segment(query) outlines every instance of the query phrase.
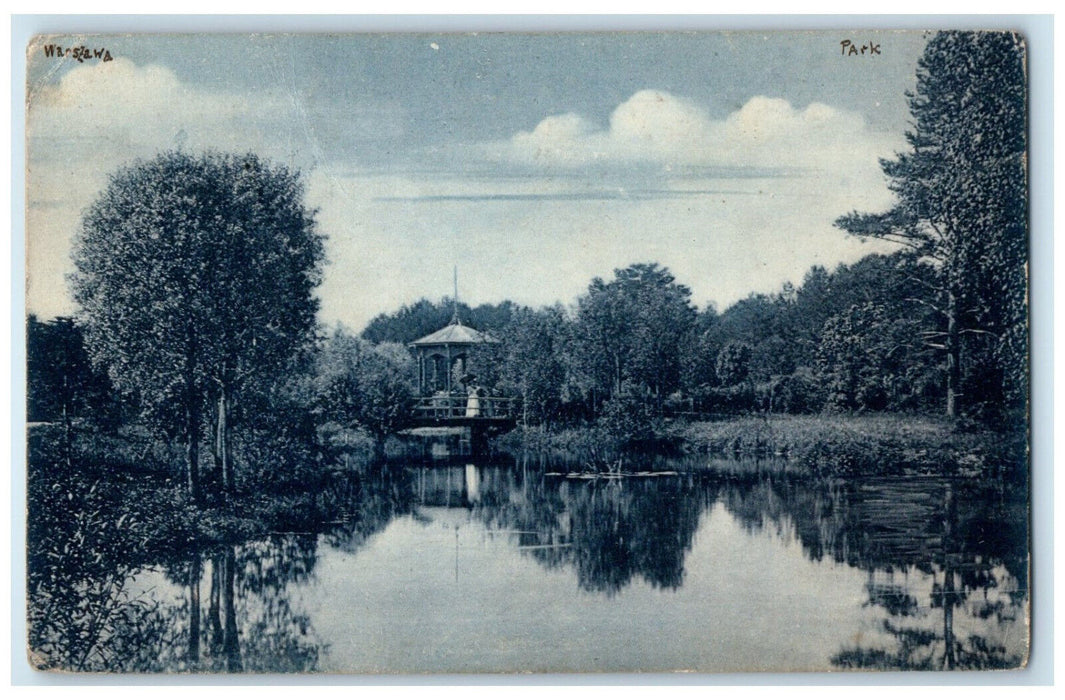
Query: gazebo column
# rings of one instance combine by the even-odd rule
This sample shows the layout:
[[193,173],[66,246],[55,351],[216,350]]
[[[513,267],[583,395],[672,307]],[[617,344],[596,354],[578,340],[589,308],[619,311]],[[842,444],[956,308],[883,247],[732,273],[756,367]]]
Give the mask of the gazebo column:
[[446,344],[447,356],[447,368],[446,372],[447,374],[446,379],[447,391],[449,395],[452,390],[452,363],[451,346]]

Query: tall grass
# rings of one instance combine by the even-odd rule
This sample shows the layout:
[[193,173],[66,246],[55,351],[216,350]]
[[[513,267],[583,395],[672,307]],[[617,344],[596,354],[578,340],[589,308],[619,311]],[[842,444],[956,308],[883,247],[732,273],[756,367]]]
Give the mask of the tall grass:
[[751,416],[722,421],[675,424],[670,429],[688,451],[720,456],[785,458],[796,471],[832,475],[923,473],[971,475],[999,475],[1016,472],[1027,466],[1023,436],[1005,435],[988,430],[960,429],[958,423],[946,418],[892,414],[827,414],[814,416],[788,415]]

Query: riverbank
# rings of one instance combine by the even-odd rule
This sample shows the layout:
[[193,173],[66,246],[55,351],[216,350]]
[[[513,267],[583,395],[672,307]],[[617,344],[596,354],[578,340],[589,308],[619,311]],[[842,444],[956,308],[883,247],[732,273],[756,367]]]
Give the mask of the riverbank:
[[[878,475],[946,475],[968,477],[1015,478],[1022,482],[1027,472],[1027,450],[1025,434],[998,431],[945,417],[896,414],[854,414],[786,415],[739,416],[717,421],[669,421],[656,426],[653,440],[624,451],[601,426],[553,431],[537,429],[517,430],[503,437],[496,445],[514,455],[523,451],[547,456],[548,460],[578,462],[591,471],[604,471],[619,462],[653,462],[655,457],[663,454],[699,456],[775,464],[790,474],[814,478]],[[711,470],[716,460],[702,462]]]
[[1027,466],[1027,452],[1023,435],[1010,435],[943,417],[890,414],[831,414],[827,415],[777,415],[738,417],[730,420],[671,424],[667,430],[685,452],[731,457],[777,457],[785,459],[793,472],[835,476],[906,473],[969,476],[1008,476],[1024,472]]
[[202,464],[201,475],[207,494],[202,503],[195,503],[188,495],[178,446],[168,446],[136,434],[106,435],[89,431],[76,431],[68,452],[59,426],[38,426],[30,431],[27,471],[28,541],[31,559],[39,553],[43,565],[50,552],[68,541],[86,542],[92,551],[103,551],[125,561],[136,560],[138,552],[181,552],[193,545],[198,547],[239,542],[274,532],[314,531],[335,517],[344,494],[336,470],[310,463],[283,475],[278,468],[254,488],[246,484],[227,499],[218,492],[215,470]]

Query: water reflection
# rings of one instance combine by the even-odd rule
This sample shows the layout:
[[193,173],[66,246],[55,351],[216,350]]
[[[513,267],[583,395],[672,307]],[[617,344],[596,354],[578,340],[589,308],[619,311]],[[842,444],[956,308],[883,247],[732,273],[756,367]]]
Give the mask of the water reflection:
[[[614,595],[637,577],[658,588],[675,589],[683,583],[685,553],[690,550],[700,514],[709,502],[706,487],[689,477],[636,478],[628,480],[606,479],[566,479],[523,470],[487,470],[470,466],[464,467],[463,494],[455,493],[450,502],[467,504],[474,516],[492,530],[514,532],[519,550],[549,569],[569,568],[575,572],[580,589]],[[458,473],[442,477],[459,484]],[[439,469],[429,479],[439,481]]]
[[[587,597],[558,603],[572,619],[592,614],[625,617],[633,596],[620,595],[630,588],[653,591],[656,609],[664,611],[691,581],[717,587],[698,594],[718,606],[740,605],[747,590],[722,585],[721,581],[757,581],[760,571],[742,571],[743,557],[731,559],[728,571],[705,553],[705,542],[723,540],[734,552],[767,541],[783,562],[791,550],[807,563],[795,576],[817,576],[841,568],[865,576],[856,582],[862,598],[841,617],[822,620],[832,641],[819,667],[898,669],[1009,668],[1022,663],[1027,652],[1027,504],[999,486],[943,479],[873,479],[811,483],[755,470],[718,475],[684,472],[669,476],[587,480],[550,475],[535,467],[464,464],[451,467],[389,467],[334,481],[320,496],[321,505],[335,516],[322,532],[284,534],[165,557],[144,568],[110,601],[108,637],[76,666],[82,646],[61,657],[58,651],[84,637],[88,623],[73,613],[92,581],[75,582],[47,601],[73,629],[32,629],[40,648],[56,655],[58,667],[151,671],[304,672],[320,670],[337,633],[320,633],[324,618],[345,615],[342,603],[307,601],[323,577],[353,576],[381,536],[397,524],[445,519],[501,537],[507,551],[535,563],[547,578],[570,577]],[[682,635],[709,646],[717,608],[708,606],[673,618],[673,624],[690,626]],[[758,614],[786,620],[794,598],[784,595]],[[783,669],[794,641],[781,629],[776,658]],[[418,552],[376,553],[417,569]],[[359,658],[331,660],[333,668],[358,668]],[[808,591],[798,579],[774,584]],[[825,608],[838,591],[821,589]],[[737,534],[722,535],[722,522],[732,523]],[[326,554],[333,558],[326,574],[318,572]],[[524,585],[535,595],[539,581],[530,578]],[[715,671],[712,659],[699,668]],[[387,611],[402,617],[404,608]]]
[[466,509],[490,530],[513,533],[519,550],[548,569],[572,569],[582,590],[614,596],[637,577],[659,589],[674,590],[684,584],[684,563],[703,514],[717,501],[751,533],[766,531],[798,543],[811,562],[828,560],[868,572],[866,607],[880,611],[874,625],[856,637],[871,640],[865,644],[844,644],[830,662],[841,668],[916,669],[972,669],[1017,667],[1026,657],[1026,645],[1002,641],[1020,625],[1026,635],[1027,575],[1026,505],[999,486],[943,479],[873,479],[812,483],[755,472],[747,479],[679,476],[622,480],[559,478],[521,469],[488,469],[471,466],[415,470],[416,497],[420,505]]
[[[320,538],[328,546],[353,553],[397,516],[409,512],[410,498],[406,472],[383,469],[365,475],[334,479],[320,497],[332,506],[336,517],[323,533],[287,533],[209,551],[195,552],[180,567],[187,567],[185,603],[171,607],[171,629],[185,629],[186,651],[184,661],[171,664],[176,669],[236,672],[310,672],[319,670],[320,656],[328,646],[317,634],[310,616],[292,592],[314,583]],[[200,610],[200,587],[209,587],[206,615]]]
[[336,515],[336,519],[329,523],[323,537],[329,546],[349,552],[356,552],[371,538],[385,528],[393,519],[411,513],[414,503],[411,481],[412,473],[406,469],[383,466],[364,474],[334,479],[323,494],[323,500],[328,510]]
[[278,535],[265,540],[190,552],[186,559],[166,563],[144,570],[134,583],[136,589],[155,598],[169,633],[167,643],[160,645],[156,667],[135,670],[302,672],[317,670],[321,642],[316,636],[309,616],[294,604],[290,590],[311,581],[316,560],[316,537],[309,535]]
[[757,483],[728,489],[724,498],[729,508],[748,528],[792,529],[807,555],[816,561],[825,557],[868,572],[866,605],[882,612],[875,623],[860,636],[872,640],[866,644],[847,644],[831,658],[838,667],[910,670],[1013,668],[1023,663],[1028,645],[1006,642],[1020,620],[1027,635],[1027,553],[1026,504],[998,486],[930,478],[914,480],[869,479],[812,486],[769,477]]

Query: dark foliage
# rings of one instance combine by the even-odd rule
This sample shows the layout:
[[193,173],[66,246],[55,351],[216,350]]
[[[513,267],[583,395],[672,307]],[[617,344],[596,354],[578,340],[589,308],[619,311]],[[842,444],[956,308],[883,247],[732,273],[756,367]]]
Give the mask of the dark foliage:
[[114,430],[121,419],[120,402],[105,371],[94,368],[85,349],[83,332],[73,319],[62,317],[42,322],[31,314],[27,320],[27,421],[32,422],[61,422],[76,420],[88,420],[101,427]]
[[518,306],[509,301],[494,305],[483,304],[473,308],[461,302],[456,305],[453,299],[443,298],[438,302],[422,299],[410,305],[405,305],[397,312],[380,314],[370,321],[360,336],[371,344],[396,343],[406,344],[432,333],[447,325],[456,314],[462,323],[481,331],[490,333],[502,330],[510,321]]
[[837,225],[855,235],[892,240],[904,246],[915,259],[932,261],[936,272],[931,282],[917,301],[936,313],[924,340],[941,354],[946,374],[946,414],[961,415],[972,409],[985,416],[1006,410],[1024,410],[1027,394],[1027,159],[1025,45],[1019,35],[1003,32],[939,32],[929,42],[918,65],[916,90],[908,95],[914,127],[906,136],[911,149],[881,164],[898,201],[889,211],[871,214],[852,213],[838,219]]

